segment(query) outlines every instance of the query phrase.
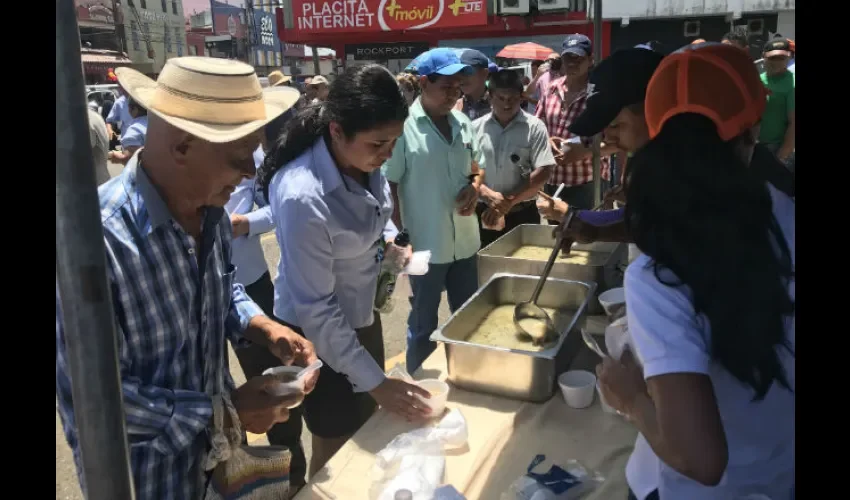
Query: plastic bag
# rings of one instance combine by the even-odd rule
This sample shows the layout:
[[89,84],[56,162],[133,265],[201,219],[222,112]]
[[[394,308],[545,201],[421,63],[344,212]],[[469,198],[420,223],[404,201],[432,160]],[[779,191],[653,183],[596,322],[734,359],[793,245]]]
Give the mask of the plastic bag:
[[[368,494],[372,500],[393,500],[397,491],[404,490],[410,491],[413,500],[432,500],[438,487],[442,483],[445,469],[445,448],[455,448],[465,445],[468,439],[468,430],[466,421],[459,409],[453,409],[434,426],[423,427],[397,436],[383,449],[377,455],[372,469],[373,481]],[[400,368],[396,366],[391,372]]]
[[413,252],[410,260],[407,265],[402,269],[401,273],[416,276],[424,275],[428,272],[430,259],[432,254],[430,250],[425,250],[423,251],[419,251]]
[[597,472],[588,470],[577,461],[573,460],[568,461],[564,468],[554,464],[546,473],[534,473],[533,469],[545,460],[545,455],[539,454],[532,460],[526,474],[514,481],[506,492],[502,494],[501,500],[572,500],[579,499],[582,495],[597,488],[604,480],[603,476]]

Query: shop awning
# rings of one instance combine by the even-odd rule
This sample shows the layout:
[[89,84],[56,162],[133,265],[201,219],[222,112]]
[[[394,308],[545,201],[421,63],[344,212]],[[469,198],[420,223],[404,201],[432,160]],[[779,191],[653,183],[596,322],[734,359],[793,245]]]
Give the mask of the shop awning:
[[83,65],[129,65],[133,62],[124,54],[112,51],[84,51],[81,53]]

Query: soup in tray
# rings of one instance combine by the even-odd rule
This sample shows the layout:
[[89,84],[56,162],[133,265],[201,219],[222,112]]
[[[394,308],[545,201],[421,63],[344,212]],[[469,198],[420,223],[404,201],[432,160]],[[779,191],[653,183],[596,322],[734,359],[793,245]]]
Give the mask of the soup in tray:
[[[605,264],[606,255],[599,252],[592,252],[581,250],[573,250],[567,255],[560,254],[556,260],[556,263],[598,266]],[[551,247],[531,245],[525,245],[520,247],[509,256],[513,258],[536,261],[548,261],[552,251]]]
[[[503,304],[492,309],[484,319],[466,339],[467,342],[488,346],[498,347],[537,352],[550,348],[557,339],[542,345],[534,345],[528,337],[524,336],[513,320],[515,304]],[[556,309],[543,307],[543,309],[554,322]]]

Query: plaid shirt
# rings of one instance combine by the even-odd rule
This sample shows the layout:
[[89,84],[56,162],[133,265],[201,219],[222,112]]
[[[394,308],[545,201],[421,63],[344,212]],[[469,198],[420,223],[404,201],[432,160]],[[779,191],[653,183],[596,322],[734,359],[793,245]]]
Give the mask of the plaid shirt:
[[472,121],[473,121],[491,112],[492,108],[490,100],[489,90],[486,90],[483,96],[479,100],[474,100],[465,94],[461,99],[462,105],[460,110]]
[[[568,139],[576,136],[570,133],[567,129],[585,109],[587,96],[586,92],[581,93],[569,104],[564,101],[567,90],[565,76],[553,81],[539,99],[535,115],[546,124],[550,137],[557,137]],[[563,165],[557,164],[553,170],[547,183],[553,185],[565,184],[565,186],[574,186],[593,181],[593,167],[592,156],[581,161]],[[608,180],[610,176],[610,165],[608,157],[602,157],[600,166],[602,178]],[[582,138],[582,142],[587,145],[591,138]]]
[[[153,185],[138,164],[139,154],[134,155],[121,175],[101,186],[98,192],[119,345],[120,367],[132,471],[137,500],[194,500],[202,498],[206,482],[202,460],[208,449],[207,431],[212,413],[211,395],[234,389],[229,370],[226,339],[242,344],[247,342],[241,335],[252,317],[262,312],[235,280],[231,257],[232,227],[222,208],[207,208],[203,223],[203,241],[197,243],[174,221]],[[82,475],[59,297],[57,286],[56,333],[56,386],[59,410],[68,444],[72,448],[80,482],[85,492]]]

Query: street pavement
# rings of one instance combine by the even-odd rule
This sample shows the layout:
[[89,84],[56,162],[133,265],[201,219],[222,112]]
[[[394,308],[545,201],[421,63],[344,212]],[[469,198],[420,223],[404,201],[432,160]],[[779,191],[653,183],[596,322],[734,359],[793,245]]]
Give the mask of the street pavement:
[[[386,367],[388,370],[400,362],[404,362],[406,323],[410,308],[409,304],[410,288],[407,277],[402,277],[399,281],[394,295],[395,307],[393,311],[382,316],[386,360]],[[83,500],[77,481],[72,455],[64,437],[59,417],[57,411],[56,422],[56,500]],[[269,233],[262,238],[263,249],[272,277],[276,277],[279,258],[279,249],[273,233]],[[233,377],[237,385],[244,383],[245,378],[233,350],[229,346],[230,364]],[[439,324],[448,319],[449,313],[444,292],[439,315]],[[302,439],[308,459],[311,453],[311,443],[309,433],[305,425]],[[249,443],[259,445],[268,443],[264,435],[249,435]],[[117,164],[109,164],[109,171],[112,176],[118,175],[122,167]]]

